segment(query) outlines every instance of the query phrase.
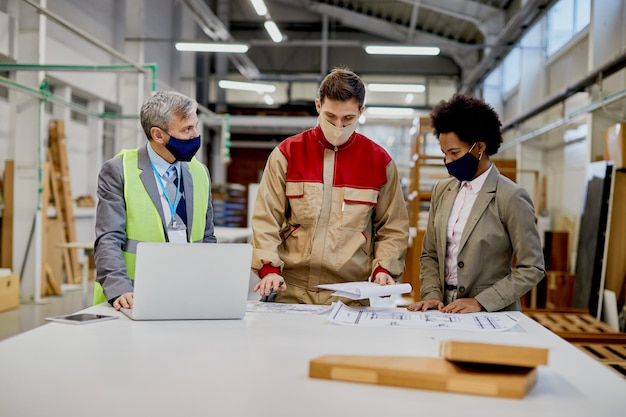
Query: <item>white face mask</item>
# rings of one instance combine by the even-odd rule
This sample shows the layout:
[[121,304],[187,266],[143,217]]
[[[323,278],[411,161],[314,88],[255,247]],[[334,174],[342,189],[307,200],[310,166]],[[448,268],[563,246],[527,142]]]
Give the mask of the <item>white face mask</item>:
[[338,128],[331,123],[322,116],[318,116],[318,122],[323,132],[325,137],[328,142],[335,146],[340,146],[347,142],[356,129],[358,124],[358,120],[351,124],[342,128]]

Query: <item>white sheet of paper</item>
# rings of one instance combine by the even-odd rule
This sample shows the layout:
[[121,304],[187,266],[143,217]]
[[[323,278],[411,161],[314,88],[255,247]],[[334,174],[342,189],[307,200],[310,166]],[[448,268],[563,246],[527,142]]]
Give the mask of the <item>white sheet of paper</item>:
[[330,305],[291,304],[269,302],[265,302],[248,300],[246,312],[275,313],[306,314],[315,315],[327,314],[332,308]]
[[331,290],[335,291],[333,295],[339,296],[355,300],[370,298],[374,297],[387,296],[407,293],[411,292],[412,288],[410,284],[406,283],[382,286],[376,283],[364,281],[366,282],[352,282],[333,284],[325,284],[316,286],[319,288]]
[[505,312],[458,314],[444,313],[434,310],[430,310],[426,312],[411,312],[405,309],[374,309],[349,307],[340,302],[335,302],[328,319],[336,324],[343,325],[381,327],[399,327],[472,330],[483,331],[502,331],[510,329],[518,323],[517,319]]

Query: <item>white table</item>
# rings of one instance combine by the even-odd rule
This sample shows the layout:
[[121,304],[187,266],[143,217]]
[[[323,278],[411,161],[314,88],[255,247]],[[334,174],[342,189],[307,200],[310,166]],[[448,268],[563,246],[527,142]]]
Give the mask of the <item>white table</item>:
[[[359,416],[440,416],[444,415],[516,417],[539,416],[624,416],[626,409],[626,380],[520,313],[514,313],[521,321],[513,330],[492,333],[466,331],[344,327],[329,324],[325,316],[287,314],[248,313],[242,321],[180,321],[134,322],[102,303],[86,311],[120,315],[121,319],[88,325],[48,324],[0,343],[0,416],[104,416],[119,415],[142,416]],[[400,355],[437,356],[440,341],[450,339],[499,343],[550,348],[549,365],[539,368],[537,385],[521,400],[313,379],[308,378],[308,360],[327,354]]]
[[249,242],[252,236],[252,228],[236,227],[230,227],[214,226],[214,233],[219,243],[245,243]]

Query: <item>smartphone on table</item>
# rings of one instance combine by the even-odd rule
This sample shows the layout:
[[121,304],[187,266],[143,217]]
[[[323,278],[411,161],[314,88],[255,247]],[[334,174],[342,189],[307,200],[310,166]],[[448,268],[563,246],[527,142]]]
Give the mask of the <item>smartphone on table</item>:
[[72,324],[81,324],[92,323],[116,319],[119,317],[115,316],[111,316],[98,314],[86,313],[76,313],[74,314],[64,315],[51,317],[47,317],[46,320],[56,322]]

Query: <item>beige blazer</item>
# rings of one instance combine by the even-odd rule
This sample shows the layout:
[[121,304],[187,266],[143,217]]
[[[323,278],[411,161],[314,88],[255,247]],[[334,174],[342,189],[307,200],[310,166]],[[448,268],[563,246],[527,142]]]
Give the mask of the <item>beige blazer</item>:
[[[504,176],[493,166],[473,206],[462,234],[458,255],[458,298],[475,298],[487,311],[510,310],[521,310],[520,297],[538,283],[545,275],[544,259],[532,201],[527,191]],[[461,184],[455,177],[439,182],[433,190],[427,228],[423,241],[420,278],[422,300],[433,298],[443,300],[443,294],[446,248],[446,229],[449,216]],[[512,265],[514,253],[516,257],[515,269]]]

